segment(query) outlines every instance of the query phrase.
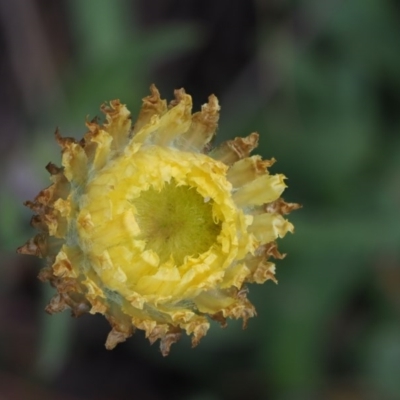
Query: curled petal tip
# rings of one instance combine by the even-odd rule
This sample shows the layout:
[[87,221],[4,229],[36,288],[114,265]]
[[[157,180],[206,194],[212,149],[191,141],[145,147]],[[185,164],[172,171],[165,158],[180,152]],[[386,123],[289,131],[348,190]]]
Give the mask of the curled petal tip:
[[182,334],[180,329],[172,329],[161,339],[160,344],[160,350],[162,354],[164,357],[168,355],[170,351],[172,344],[176,343],[180,339]]
[[115,348],[117,344],[124,342],[127,338],[131,336],[132,332],[124,332],[120,331],[115,328],[113,328],[108,335],[105,345],[105,346],[107,350],[111,350]]

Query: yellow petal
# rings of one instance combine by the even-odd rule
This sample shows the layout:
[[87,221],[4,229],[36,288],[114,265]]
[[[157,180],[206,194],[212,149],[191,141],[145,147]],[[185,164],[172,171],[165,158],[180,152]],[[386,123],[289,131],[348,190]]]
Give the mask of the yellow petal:
[[243,207],[251,205],[260,205],[271,202],[279,198],[286,187],[284,182],[285,176],[280,174],[275,175],[265,175],[258,177],[254,180],[246,185],[242,186],[239,190],[232,195],[235,202],[239,207]]
[[283,238],[287,232],[293,232],[294,228],[292,224],[288,221],[283,218],[280,214],[272,214],[267,213],[263,214],[257,215],[254,218],[253,224],[248,228],[262,244],[271,242],[278,238]]

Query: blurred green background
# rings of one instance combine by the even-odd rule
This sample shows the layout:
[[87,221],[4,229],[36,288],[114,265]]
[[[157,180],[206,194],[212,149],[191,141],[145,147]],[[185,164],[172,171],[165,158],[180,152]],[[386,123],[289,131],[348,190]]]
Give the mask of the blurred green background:
[[[139,0],[0,0],[1,89],[0,94],[0,166],[2,181],[0,188],[0,400],[108,400],[141,399],[216,400],[266,399],[279,400],[326,399],[331,400],[400,399],[400,3],[395,0]],[[285,200],[303,203],[304,208],[290,216],[297,233],[281,241],[280,249],[289,255],[277,264],[278,285],[251,286],[249,297],[259,312],[244,332],[236,321],[223,331],[217,324],[193,351],[187,338],[173,346],[169,357],[162,358],[157,345],[150,347],[141,331],[109,353],[103,345],[110,326],[100,315],[72,319],[68,312],[50,317],[42,310],[52,295],[51,289],[35,279],[42,262],[31,257],[15,255],[15,249],[35,233],[28,223],[32,213],[21,205],[24,200],[33,198],[49,181],[44,167],[50,160],[59,164],[60,154],[52,133],[58,125],[63,135],[79,138],[85,133],[84,117],[98,115],[101,102],[119,97],[135,115],[152,82],[156,83],[165,98],[171,99],[174,88],[184,87],[192,95],[196,110],[215,92],[223,108],[216,142],[257,131],[262,135],[258,153],[279,161],[272,169],[289,177]]]

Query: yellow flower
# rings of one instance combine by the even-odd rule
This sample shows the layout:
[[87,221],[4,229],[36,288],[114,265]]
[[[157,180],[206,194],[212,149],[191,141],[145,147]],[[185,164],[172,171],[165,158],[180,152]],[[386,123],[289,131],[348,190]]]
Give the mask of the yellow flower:
[[95,120],[87,123],[88,131],[80,142],[63,137],[56,131],[56,138],[62,149],[62,167],[47,165],[53,184],[40,192],[33,202],[25,202],[36,214],[31,224],[41,232],[17,250],[21,253],[47,258],[47,266],[40,271],[39,279],[50,282],[58,291],[46,309],[50,314],[70,307],[76,316],[86,312],[104,314],[112,326],[105,347],[111,349],[131,335],[136,328],[144,330],[151,343],[159,339],[162,354],[167,355],[171,345],[180,338],[182,330],[191,335],[194,347],[209,329],[209,316],[225,326],[227,318],[242,318],[244,323],[256,313],[254,307],[247,298],[246,282],[263,283],[270,279],[274,281],[275,265],[268,258],[282,258],[274,241],[293,231],[293,225],[281,216],[300,206],[286,203],[280,197],[285,188],[284,175],[270,175],[267,169],[276,161],[248,155],[257,146],[258,133],[228,141],[211,150],[209,144],[215,133],[219,116],[219,100],[212,94],[200,112],[191,115],[192,99],[183,89],[175,91],[175,99],[169,105],[161,99],[158,90],[152,85],[151,95],[145,98],[136,123],[132,127],[129,110],[116,99],[101,108],[107,119],[103,126]]

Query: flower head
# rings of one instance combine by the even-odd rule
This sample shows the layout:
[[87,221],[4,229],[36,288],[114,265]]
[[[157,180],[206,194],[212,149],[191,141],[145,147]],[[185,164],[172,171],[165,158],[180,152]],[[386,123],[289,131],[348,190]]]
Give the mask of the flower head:
[[192,344],[196,345],[209,328],[209,318],[217,320],[225,327],[227,318],[242,318],[244,323],[256,313],[254,307],[247,298],[246,283],[263,283],[268,280],[275,280],[275,265],[268,258],[282,258],[275,241],[293,230],[293,225],[282,216],[300,206],[284,202],[280,196],[285,188],[284,175],[271,175],[268,170],[275,160],[262,160],[260,156],[250,156],[250,152],[257,146],[258,133],[228,141],[211,150],[209,144],[216,131],[219,114],[218,100],[213,94],[199,112],[191,115],[192,99],[183,89],[175,91],[175,99],[169,105],[161,99],[158,90],[152,85],[151,95],[145,98],[136,123],[132,126],[129,110],[116,99],[101,108],[107,119],[102,126],[96,119],[86,123],[88,131],[81,141],[63,137],[56,131],[56,138],[62,149],[62,168],[50,163],[47,167],[53,184],[40,192],[33,202],[25,202],[36,214],[31,224],[41,232],[17,250],[21,253],[47,258],[47,266],[41,270],[39,278],[52,284],[58,291],[46,309],[50,314],[70,308],[75,316],[86,312],[104,314],[112,326],[105,347],[111,349],[131,335],[136,328],[144,330],[151,343],[160,338],[162,355],[168,354],[171,344],[177,341],[183,331],[192,336]]

